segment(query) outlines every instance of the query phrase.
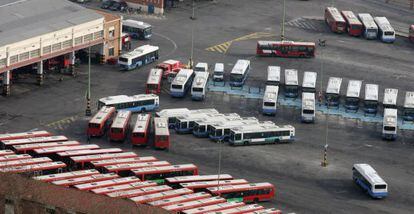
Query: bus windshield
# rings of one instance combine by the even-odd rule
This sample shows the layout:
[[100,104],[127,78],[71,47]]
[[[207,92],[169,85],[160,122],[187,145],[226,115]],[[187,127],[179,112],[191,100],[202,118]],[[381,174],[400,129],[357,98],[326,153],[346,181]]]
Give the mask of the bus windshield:
[[288,85],[286,85],[285,90],[285,92],[290,93],[297,93],[298,91],[298,86]]
[[375,189],[386,189],[386,185],[384,184],[380,184],[382,185],[375,185]]
[[236,82],[241,82],[243,79],[243,75],[239,74],[231,74],[230,76],[230,80]]
[[388,126],[384,126],[384,130],[387,131],[394,131],[397,129],[394,127]]
[[193,91],[196,92],[203,92],[203,88],[193,88]]
[[376,101],[365,101],[365,106],[368,108],[377,108],[378,104]]
[[407,116],[414,116],[414,109],[410,108],[406,108],[405,110],[404,108],[404,115]]
[[347,98],[346,101],[346,105],[348,105],[357,106],[359,102],[359,99],[357,98]]
[[328,100],[331,102],[338,102],[339,100],[339,95],[337,94],[327,94]]
[[275,103],[271,102],[264,102],[264,106],[268,106],[271,107],[275,106]]
[[124,62],[128,62],[128,59],[126,58],[121,57],[120,56],[119,61]]
[[392,31],[386,31],[385,30],[384,35],[389,36],[395,35],[394,34],[394,32]]
[[182,89],[182,86],[181,85],[177,85],[173,84],[171,87],[174,89]]
[[144,35],[147,36],[152,34],[152,29],[153,28],[149,27],[145,29],[144,30]]
[[303,112],[305,114],[313,114],[314,112],[314,110],[304,109]]
[[150,89],[157,89],[158,87],[158,85],[152,84],[147,84],[147,88]]

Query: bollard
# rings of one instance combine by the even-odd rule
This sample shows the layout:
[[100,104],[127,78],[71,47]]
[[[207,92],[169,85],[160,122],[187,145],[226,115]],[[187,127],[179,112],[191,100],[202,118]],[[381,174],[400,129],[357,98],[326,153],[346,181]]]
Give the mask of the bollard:
[[324,152],[323,161],[321,163],[322,168],[323,167],[327,167],[328,163],[327,157],[327,153],[328,145],[325,145],[324,148]]

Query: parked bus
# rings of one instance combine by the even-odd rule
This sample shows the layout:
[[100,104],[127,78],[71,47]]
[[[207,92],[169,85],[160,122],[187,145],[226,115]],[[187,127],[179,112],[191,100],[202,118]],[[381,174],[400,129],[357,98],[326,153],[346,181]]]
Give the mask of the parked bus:
[[378,37],[378,27],[375,22],[373,18],[370,14],[366,13],[361,13],[357,15],[359,19],[362,23],[363,25],[363,36],[367,39],[377,39]]
[[198,62],[194,68],[194,72],[208,72],[206,73],[210,72],[208,70],[208,64],[204,62],[199,62],[199,64]]
[[122,151],[122,149],[118,148],[107,148],[103,149],[89,149],[79,150],[75,150],[59,152],[57,154],[58,158],[65,161],[66,162],[70,162],[71,158],[74,156],[84,156],[89,155],[104,154],[117,153],[121,153]]
[[230,185],[249,184],[247,183],[249,182],[244,179],[234,179],[232,180],[224,180],[216,181],[218,180],[212,181],[201,181],[184,183],[180,183],[180,186],[186,188],[193,190],[195,192],[205,191],[207,188],[212,187],[223,186]]
[[271,199],[275,196],[275,188],[273,184],[267,183],[248,183],[250,184],[234,185],[223,186],[217,187],[213,187],[207,188],[207,191],[213,195],[217,195],[227,199],[230,201],[248,202],[252,202],[267,201]]
[[137,48],[130,52],[121,55],[118,60],[118,64],[120,65],[121,69],[126,71],[134,69],[151,63],[159,59],[159,46],[144,45]]
[[157,65],[156,68],[162,69],[163,71],[163,78],[169,79],[168,80],[168,82],[171,82],[175,77],[178,72],[184,67],[181,63],[181,61],[169,59],[171,60],[167,60]]
[[223,203],[222,203],[206,206],[190,209],[184,210],[183,213],[188,214],[203,214],[209,212],[217,212],[223,210],[239,207],[246,205],[242,202],[225,202]]
[[191,87],[193,79],[195,75],[195,74],[192,69],[181,69],[173,80],[170,87],[170,95],[173,97],[184,97],[188,91]]
[[47,182],[51,182],[59,180],[64,180],[74,178],[84,177],[86,176],[100,174],[96,169],[88,169],[86,170],[73,171],[69,172],[61,173],[45,175],[33,177],[33,179],[40,181]]
[[154,147],[157,149],[166,149],[168,150],[170,146],[170,135],[168,126],[168,122],[166,118],[160,118],[156,117],[155,119],[154,117]]
[[60,142],[42,143],[30,144],[14,145],[12,148],[12,150],[17,152],[18,153],[26,153],[31,152],[35,149],[44,148],[54,147],[65,146],[77,146],[81,144],[77,141],[62,141],[64,142]]
[[277,110],[277,102],[278,98],[279,86],[269,85],[267,85],[264,92],[262,108],[262,113],[268,115],[275,115]]
[[151,38],[152,34],[152,26],[149,24],[144,22],[128,19],[126,20],[122,20],[122,31],[128,33],[132,38],[136,39],[140,39],[142,40]]
[[199,120],[195,120],[194,122],[194,126],[192,132],[194,136],[199,137],[208,137],[208,125],[215,124],[213,123],[232,121],[238,120],[242,120],[242,118],[236,113],[230,113],[228,114],[221,114],[217,115],[214,117],[207,117]]
[[315,120],[315,109],[316,111],[315,104],[316,102],[314,93],[307,92],[303,92],[302,95],[302,103],[301,118],[302,122],[309,123],[313,123]]
[[146,195],[135,197],[129,199],[138,204],[151,203],[149,202],[160,200],[167,199],[182,195],[194,193],[189,189],[185,188],[181,188],[181,189],[170,190],[168,191],[157,193]]
[[414,42],[414,25],[411,25],[409,29],[409,42],[410,40],[413,44]]
[[404,120],[409,121],[414,121],[414,92],[410,91],[412,92],[407,91],[406,94],[404,103],[403,118]]
[[29,159],[33,157],[28,154],[14,154],[11,150],[11,154],[7,155],[0,155],[0,163],[5,161],[9,161],[20,160]]
[[295,127],[288,125],[280,126],[269,124],[255,124],[253,125],[244,126],[236,127],[232,128],[230,132],[229,144],[233,146],[244,145],[267,144],[282,142],[289,142],[294,140],[295,136]]
[[150,94],[138,94],[140,95],[135,95],[131,96],[123,95],[112,96],[106,97],[99,99],[98,108],[100,108],[103,106],[112,106],[116,108],[116,110],[124,110],[134,112],[140,112],[151,111],[155,110],[159,108],[159,97],[158,95]]
[[106,130],[112,122],[111,119],[115,111],[115,107],[102,106],[101,108],[89,122],[87,131],[87,135],[92,137],[101,136],[105,134]]
[[198,175],[198,167],[192,164],[183,164],[181,165],[175,165],[159,167],[150,167],[138,169],[133,169],[132,172],[139,178],[143,181],[146,180],[153,180],[157,182],[158,183],[165,183],[164,179],[170,177],[183,176],[194,175]]
[[58,142],[67,141],[68,139],[67,137],[60,135],[58,136],[39,137],[31,138],[26,138],[10,140],[3,140],[2,143],[3,148],[7,149],[11,149],[14,146],[18,145],[35,144],[41,143]]
[[173,108],[171,109],[164,109],[156,113],[157,116],[160,117],[166,118],[168,121],[168,126],[170,129],[174,129],[175,127],[176,121],[176,117],[181,116],[188,114],[194,110],[191,111],[187,108]]
[[360,94],[362,83],[362,81],[358,80],[349,80],[348,85],[345,101],[345,107],[347,110],[351,110],[358,111],[359,108]]
[[6,161],[0,162],[0,169],[2,168],[11,167],[15,167],[22,166],[26,165],[43,163],[52,162],[52,161],[50,158],[46,157],[39,157],[41,158],[36,158],[24,159],[20,160]]
[[383,139],[390,140],[395,140],[397,137],[397,133],[398,123],[397,125],[398,120],[397,113],[397,109],[389,108],[384,108],[383,125],[382,133]]
[[386,108],[393,108],[397,109],[397,103],[398,93],[398,89],[388,88],[386,88],[384,92],[383,107]]
[[176,120],[175,131],[178,133],[183,134],[187,134],[192,133],[195,123],[196,120],[204,119],[209,117],[213,117],[221,115],[216,109],[204,109],[206,110],[198,113],[193,113],[183,116],[177,117]]
[[157,193],[172,190],[172,188],[166,185],[162,185],[158,186],[153,186],[136,189],[126,190],[108,193],[105,194],[110,197],[125,198],[137,197],[139,196]]
[[128,131],[130,127],[129,128],[129,123],[131,115],[131,112],[129,111],[119,111],[116,116],[110,128],[109,137],[110,140],[113,141],[124,141],[127,136]]
[[244,213],[247,214],[282,214],[282,211],[275,208],[269,208],[267,209],[260,210]]
[[216,175],[218,174],[214,175],[199,175],[185,176],[181,176],[166,178],[166,183],[170,186],[174,187],[175,188],[179,187],[181,183],[195,182],[206,181],[229,180],[234,178],[230,175],[228,174],[222,174]]
[[303,77],[302,88],[302,92],[309,92],[314,93],[316,92],[316,88],[317,74],[316,72],[305,71]]
[[75,185],[74,186],[76,189],[84,191],[89,191],[93,189],[105,188],[106,187],[117,186],[125,184],[134,183],[138,182],[141,180],[133,176],[129,177],[125,177],[117,178],[109,180],[102,181],[96,182],[87,183]]
[[94,161],[98,161],[117,158],[116,159],[130,158],[134,158],[139,156],[133,152],[121,152],[119,153],[114,153],[102,154],[90,155],[78,156],[70,157],[71,166],[75,166],[75,168],[83,168],[86,166],[90,167],[94,167],[93,163]]
[[97,194],[106,195],[109,193],[123,191],[135,189],[139,189],[141,188],[157,186],[157,183],[150,181],[140,181],[138,182],[130,183],[119,185],[112,186],[100,188],[89,190],[93,193]]
[[294,98],[296,98],[297,97],[299,92],[298,79],[298,71],[294,69],[285,69],[285,97]]
[[164,209],[170,212],[182,213],[183,210],[188,209],[192,209],[200,207],[205,206],[222,203],[227,201],[223,198],[219,197],[211,197],[209,198],[208,198],[197,200],[180,203],[162,207]]
[[346,22],[347,30],[348,34],[352,36],[360,36],[362,33],[363,26],[359,19],[358,19],[352,11],[342,11],[341,13]]
[[0,150],[0,157],[4,156],[8,156],[9,155],[16,154],[11,150]]
[[268,66],[267,71],[267,78],[266,85],[273,85],[278,86],[280,83],[280,70],[281,70],[280,66]]
[[209,125],[208,124],[209,137],[211,140],[219,142],[220,141],[226,141],[229,139],[230,135],[230,129],[234,127],[236,127],[254,124],[258,124],[260,123],[257,118],[253,117],[242,117],[242,120],[231,121],[221,122]]
[[85,176],[86,177],[73,178],[65,180],[60,180],[51,182],[52,184],[60,186],[71,187],[75,185],[83,184],[85,183],[96,182],[114,179],[119,177],[120,176],[114,173],[108,173],[106,174],[100,174]]
[[314,42],[304,42],[284,41],[257,41],[257,47],[256,54],[259,56],[282,57],[298,57],[309,58],[315,56],[315,52],[316,46]]
[[194,80],[192,84],[191,91],[192,100],[202,100],[204,99],[206,95],[207,85],[209,77],[209,73],[207,72],[196,72],[196,74]]
[[378,27],[378,38],[383,42],[389,43],[393,43],[395,40],[395,31],[393,27],[391,25],[386,17],[375,17],[374,20]]
[[354,164],[352,169],[354,182],[357,184],[372,197],[375,198],[383,198],[387,196],[388,194],[388,185],[369,164]]
[[366,84],[365,87],[365,91],[364,108],[364,112],[370,114],[376,114],[377,112],[379,97],[378,90],[379,92],[379,86],[376,84]]
[[215,81],[224,81],[224,64],[222,63],[216,63],[214,68],[213,79]]
[[0,168],[0,172],[9,173],[22,173],[30,175],[37,175],[50,174],[54,173],[61,172],[66,168],[66,164],[62,163],[64,162],[56,161],[58,162],[50,162],[34,164],[30,164],[21,166],[10,167]]
[[326,91],[326,95],[325,96],[326,100],[326,104],[329,108],[331,106],[338,107],[339,109],[340,99],[340,91],[342,80],[342,78],[334,77],[330,77],[329,80]]
[[230,74],[230,85],[232,86],[239,87],[243,86],[247,78],[248,74],[250,70],[250,61],[248,60],[241,60],[239,59],[234,66]]
[[329,25],[331,31],[337,33],[342,33],[346,31],[346,21],[336,7],[327,7],[325,10],[325,15],[324,15],[326,23]]
[[147,145],[150,132],[150,127],[151,115],[149,114],[141,114],[137,115],[136,123],[135,123],[131,136],[131,144],[134,145]]
[[162,75],[163,71],[160,69],[151,69],[146,83],[146,94],[159,94],[161,93],[162,81]]
[[200,192],[198,193],[194,193],[177,196],[160,200],[152,201],[147,203],[147,204],[152,206],[161,207],[168,206],[181,203],[203,199],[212,197],[211,194],[204,192]]
[[249,212],[253,212],[260,211],[266,209],[262,206],[257,204],[249,204],[251,205],[247,205],[239,207],[228,209],[223,210],[216,212],[209,212],[205,214],[246,214]]
[[52,135],[52,134],[46,131],[33,131],[31,132],[13,133],[0,134],[0,142],[2,142],[4,140],[11,140],[27,138],[43,137],[47,137]]
[[101,170],[102,170],[103,173],[110,173],[112,172],[118,174],[123,177],[132,175],[130,173],[132,169],[137,169],[141,168],[154,167],[168,166],[172,165],[169,162],[165,161],[156,161],[154,162],[145,162],[129,163],[125,163],[113,165],[109,165],[103,166]]
[[100,169],[105,166],[113,165],[126,164],[131,164],[149,162],[153,162],[158,161],[158,159],[152,156],[143,156],[145,157],[140,157],[124,158],[108,159],[96,161],[90,161],[90,162],[93,167],[93,168]]

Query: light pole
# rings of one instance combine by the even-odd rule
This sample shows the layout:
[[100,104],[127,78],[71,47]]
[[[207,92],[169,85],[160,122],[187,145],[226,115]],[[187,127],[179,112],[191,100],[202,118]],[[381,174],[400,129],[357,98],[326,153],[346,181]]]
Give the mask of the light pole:
[[[328,147],[328,139],[329,127],[329,123],[328,119],[330,107],[330,97],[327,97],[326,104],[327,102],[327,113],[325,122],[326,122],[325,144],[324,149],[323,159],[321,163],[322,168],[323,167],[327,167],[328,163],[327,157]],[[319,100],[320,105],[322,105],[322,100],[323,80],[323,68],[324,70],[323,63],[323,49],[326,45],[326,40],[323,40],[319,39],[318,42],[318,44],[321,48],[321,82],[320,80],[321,85],[320,90],[318,94]]]
[[219,153],[218,164],[218,170],[217,185],[217,189],[219,189],[220,185],[220,181],[221,167],[222,151],[222,142],[223,144],[222,140],[220,140],[218,141],[220,145],[219,146],[219,151],[218,155]]
[[90,91],[91,79],[91,48],[89,45],[88,56],[88,81],[87,94],[86,98],[87,100],[87,104],[85,114],[87,116],[91,116],[90,95],[91,95]]
[[283,15],[282,19],[281,34],[281,40],[284,41],[285,39],[285,25],[286,9],[286,0],[283,0]]
[[195,13],[195,6],[194,8],[195,4],[194,0],[192,0],[192,16],[190,18],[194,20],[195,18],[196,20]]

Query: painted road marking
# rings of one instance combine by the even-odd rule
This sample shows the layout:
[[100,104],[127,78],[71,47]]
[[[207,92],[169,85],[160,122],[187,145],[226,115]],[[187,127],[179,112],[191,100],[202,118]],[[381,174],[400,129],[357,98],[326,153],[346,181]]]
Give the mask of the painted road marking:
[[268,32],[256,32],[238,38],[232,39],[234,40],[227,41],[223,43],[206,48],[205,50],[213,52],[217,52],[225,54],[228,50],[233,42],[249,40],[254,39],[258,39],[263,38],[276,36],[276,34]]
[[70,116],[72,117],[68,117],[57,121],[52,122],[48,124],[46,124],[46,126],[52,128],[60,130],[62,130],[68,125],[74,122],[78,117],[79,116]]

